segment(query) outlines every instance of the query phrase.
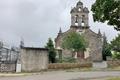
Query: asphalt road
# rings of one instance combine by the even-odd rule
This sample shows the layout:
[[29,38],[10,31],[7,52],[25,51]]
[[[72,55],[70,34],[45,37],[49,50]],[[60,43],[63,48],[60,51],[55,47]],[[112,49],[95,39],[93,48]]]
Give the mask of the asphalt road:
[[105,78],[114,77],[120,77],[120,71],[104,71],[106,72],[102,71],[88,72],[73,72],[59,71],[51,71],[53,72],[48,72],[38,73],[30,75],[24,76],[9,77],[0,77],[0,80],[105,80]]

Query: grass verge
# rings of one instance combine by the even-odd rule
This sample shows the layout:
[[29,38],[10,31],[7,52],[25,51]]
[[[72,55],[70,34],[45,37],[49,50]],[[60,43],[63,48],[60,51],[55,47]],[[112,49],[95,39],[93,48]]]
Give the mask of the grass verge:
[[117,77],[108,79],[106,80],[120,80],[120,77]]

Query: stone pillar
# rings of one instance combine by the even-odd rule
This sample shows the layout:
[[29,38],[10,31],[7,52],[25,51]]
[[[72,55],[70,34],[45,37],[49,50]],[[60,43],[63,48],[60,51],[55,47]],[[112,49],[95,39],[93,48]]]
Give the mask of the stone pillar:
[[75,17],[72,13],[71,15],[71,25],[74,26],[75,26]]
[[20,54],[19,52],[17,61],[16,66],[16,71],[17,73],[21,72],[21,62],[20,58]]
[[74,58],[77,59],[77,57],[78,53],[76,51],[75,54]]
[[21,72],[21,64],[16,64],[16,71],[17,73]]
[[82,22],[82,18],[80,17],[79,16],[78,22],[78,26],[81,26]]

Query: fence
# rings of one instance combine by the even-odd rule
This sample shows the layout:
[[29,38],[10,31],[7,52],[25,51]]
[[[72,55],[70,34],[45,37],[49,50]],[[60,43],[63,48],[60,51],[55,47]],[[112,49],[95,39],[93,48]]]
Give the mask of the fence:
[[8,49],[3,47],[1,48],[0,49],[0,72],[15,72],[16,70],[16,63],[18,58],[19,52],[11,49]]
[[4,62],[0,63],[0,72],[15,72],[16,70],[16,62]]

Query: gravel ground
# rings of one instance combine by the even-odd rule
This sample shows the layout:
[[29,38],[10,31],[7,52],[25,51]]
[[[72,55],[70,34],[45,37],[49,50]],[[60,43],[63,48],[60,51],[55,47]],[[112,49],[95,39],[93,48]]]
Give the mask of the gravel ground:
[[0,77],[0,80],[105,80],[105,78],[115,77],[119,77],[120,75],[120,71],[104,71],[106,72],[102,71],[88,72],[73,72],[59,71],[51,71],[53,72],[48,72],[38,73],[30,74],[25,76],[24,74],[24,76],[20,76],[8,77]]

